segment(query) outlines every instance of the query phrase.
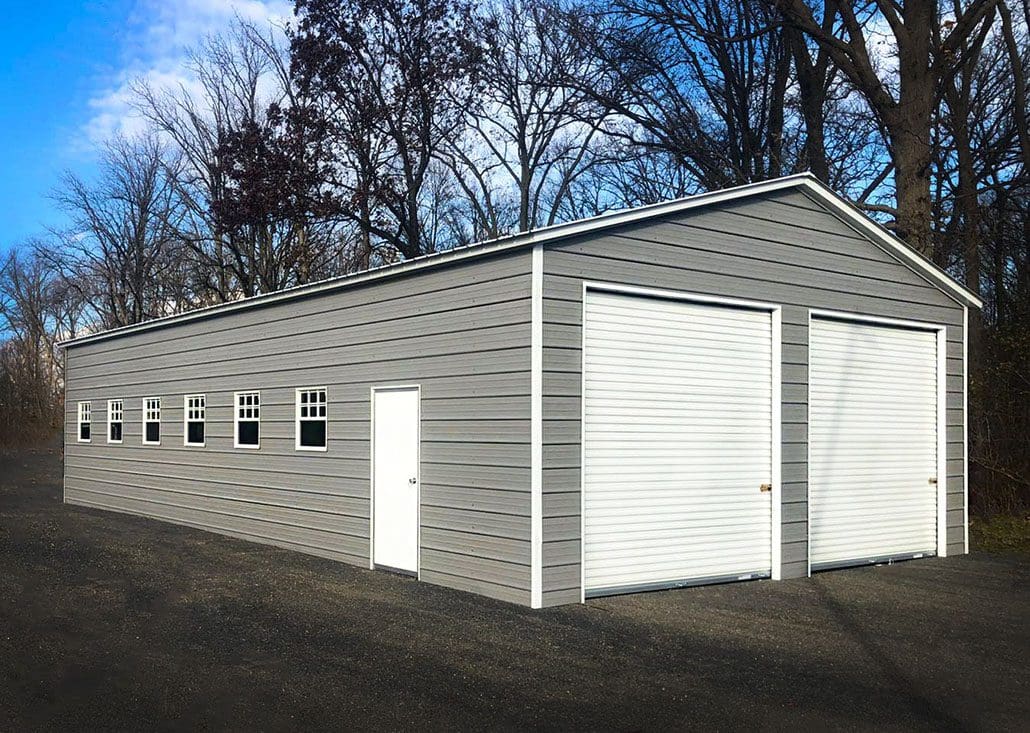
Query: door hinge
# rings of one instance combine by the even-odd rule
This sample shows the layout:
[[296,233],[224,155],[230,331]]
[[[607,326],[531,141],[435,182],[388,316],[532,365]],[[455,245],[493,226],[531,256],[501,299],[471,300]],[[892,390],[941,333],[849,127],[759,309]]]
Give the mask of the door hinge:
[[771,492],[772,488],[772,484],[770,483],[764,483],[760,485],[760,491],[764,493],[767,492]]

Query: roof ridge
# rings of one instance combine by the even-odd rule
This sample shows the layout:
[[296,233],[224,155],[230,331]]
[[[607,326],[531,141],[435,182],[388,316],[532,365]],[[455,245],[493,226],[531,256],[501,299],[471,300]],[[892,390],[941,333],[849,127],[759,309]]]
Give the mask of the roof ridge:
[[57,345],[64,347],[101,340],[266,304],[305,296],[421,269],[427,267],[560,239],[702,206],[762,193],[798,187],[811,191],[828,207],[838,212],[859,231],[895,250],[905,259],[968,303],[981,307],[981,300],[956,282],[946,273],[840,196],[809,171],[626,209],[615,210],[594,216],[502,236],[367,269],[195,309],[60,341]]

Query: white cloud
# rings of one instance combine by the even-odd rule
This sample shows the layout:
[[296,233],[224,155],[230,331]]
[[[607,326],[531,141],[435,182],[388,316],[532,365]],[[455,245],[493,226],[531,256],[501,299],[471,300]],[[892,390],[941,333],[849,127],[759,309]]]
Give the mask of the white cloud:
[[248,22],[281,26],[292,18],[292,3],[285,0],[139,0],[126,20],[125,46],[121,50],[123,61],[119,69],[107,79],[102,91],[89,100],[90,116],[82,130],[80,146],[91,148],[117,133],[132,134],[143,130],[144,123],[132,106],[131,87],[135,80],[146,79],[156,88],[184,86],[188,88],[196,84],[187,67],[187,52],[207,37],[226,30],[236,17]]

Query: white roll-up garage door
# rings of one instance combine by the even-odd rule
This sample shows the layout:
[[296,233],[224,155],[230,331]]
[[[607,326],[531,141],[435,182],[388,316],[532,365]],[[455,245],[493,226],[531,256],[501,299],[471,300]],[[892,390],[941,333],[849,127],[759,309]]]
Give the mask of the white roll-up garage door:
[[809,447],[810,560],[814,569],[935,553],[937,545],[937,332],[837,320],[812,319],[810,331]]
[[583,500],[585,593],[590,595],[731,579],[769,576],[771,567],[771,495],[767,489],[772,480],[772,316],[770,312],[587,290],[584,331],[584,459]]

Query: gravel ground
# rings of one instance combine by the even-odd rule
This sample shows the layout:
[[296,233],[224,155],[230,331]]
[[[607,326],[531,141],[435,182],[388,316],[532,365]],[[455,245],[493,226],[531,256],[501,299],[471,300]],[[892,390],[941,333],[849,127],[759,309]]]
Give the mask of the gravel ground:
[[1030,565],[1025,556],[977,554],[820,574],[811,579],[733,584],[619,597],[537,612],[476,596],[162,523],[61,504],[60,448],[0,456],[0,731],[79,730],[555,729],[625,730],[726,729],[1028,730],[1030,723]]

